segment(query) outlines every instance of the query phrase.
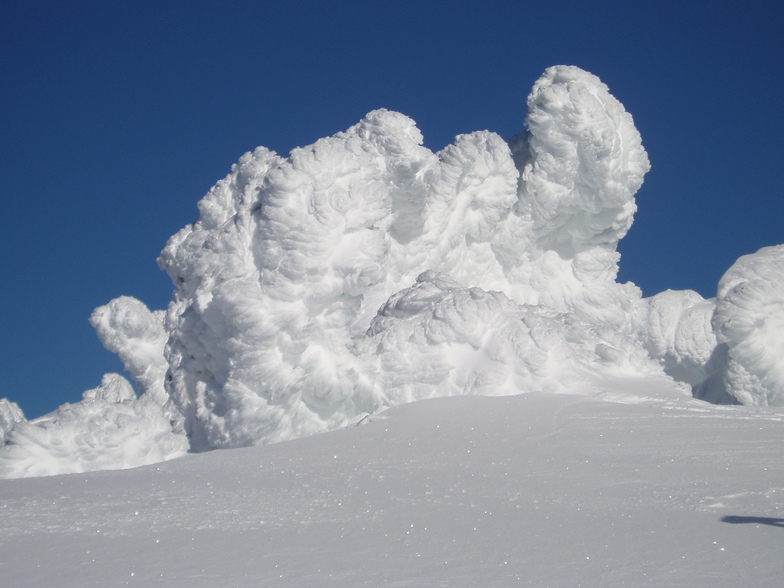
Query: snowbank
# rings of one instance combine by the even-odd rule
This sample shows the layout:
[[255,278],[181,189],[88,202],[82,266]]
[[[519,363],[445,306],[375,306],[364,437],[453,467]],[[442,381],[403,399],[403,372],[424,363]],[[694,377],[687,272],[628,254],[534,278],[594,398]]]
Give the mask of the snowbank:
[[195,451],[281,441],[339,427],[389,406],[434,396],[593,391],[599,381],[628,377],[660,382],[707,399],[763,404],[784,403],[784,378],[778,334],[784,324],[782,301],[764,275],[782,275],[781,256],[773,251],[740,260],[724,277],[716,303],[693,293],[666,292],[645,301],[636,285],[617,283],[617,244],[630,228],[636,208],[634,196],[650,166],[631,116],[598,78],[573,66],[549,67],[528,97],[527,129],[507,142],[488,130],[462,135],[437,154],[425,148],[415,122],[398,112],[374,110],[352,128],[281,157],[262,147],[246,154],[199,203],[200,218],[171,237],[158,261],[174,282],[175,293],[167,310],[151,312],[138,300],[123,296],[96,310],[90,319],[105,346],[119,355],[141,394],[136,398],[127,381],[112,376],[78,403],[31,422],[3,416],[7,444],[0,449],[0,466],[5,475],[28,475],[136,465]]

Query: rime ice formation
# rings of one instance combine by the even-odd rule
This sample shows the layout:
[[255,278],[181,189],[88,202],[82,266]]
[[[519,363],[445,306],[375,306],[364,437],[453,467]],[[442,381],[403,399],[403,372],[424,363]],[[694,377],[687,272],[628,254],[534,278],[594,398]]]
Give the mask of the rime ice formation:
[[164,350],[168,337],[163,325],[163,311],[150,312],[143,303],[132,297],[122,296],[104,306],[97,308],[90,317],[90,321],[103,345],[109,350],[117,354],[143,394],[149,395],[161,404],[166,403],[168,399],[164,387],[164,379],[168,367],[164,355]]
[[660,358],[665,371],[677,380],[685,382],[692,386],[697,386],[706,380],[711,374],[710,360],[718,343],[711,322],[715,308],[714,301],[704,299],[696,292],[690,290],[680,291],[667,290],[648,299],[649,311],[645,328],[647,348],[652,357]]
[[[178,288],[167,315],[170,395],[184,416],[192,446],[199,449],[276,441],[342,426],[361,414],[406,401],[440,394],[509,393],[557,387],[585,370],[624,369],[652,374],[657,370],[631,336],[640,296],[636,287],[616,284],[617,242],[627,231],[635,207],[633,197],[649,164],[631,117],[596,77],[573,67],[549,69],[529,97],[528,151],[519,170],[508,144],[490,131],[464,135],[436,155],[421,145],[422,136],[408,117],[384,110],[374,111],[354,127],[281,158],[262,148],[248,155],[200,203],[202,218],[170,239],[159,260]],[[564,358],[556,373],[548,371],[551,356]],[[601,363],[594,352],[598,346],[615,360]],[[612,328],[618,334],[610,343],[603,334]],[[526,315],[535,326],[517,325]]]
[[762,248],[757,253],[740,257],[719,281],[713,325],[718,339],[727,349],[728,359],[723,376],[724,386],[743,404],[783,406],[784,399],[784,245]]
[[4,398],[0,400],[0,446],[5,442],[7,433],[13,428],[16,423],[24,420],[24,416],[22,411],[16,403],[11,402]]
[[82,401],[74,404],[66,404],[49,414],[31,421],[21,420],[6,434],[6,444],[0,450],[0,477],[11,478],[70,473],[106,469],[120,469],[154,463],[185,454],[188,448],[184,435],[174,432],[172,423],[162,411],[160,406],[149,401],[149,396],[137,398],[129,382],[119,374],[105,374],[98,388],[84,392]]
[[576,392],[589,381],[587,374],[616,374],[625,372],[656,375],[657,368],[636,341],[610,326],[592,323],[572,313],[559,312],[542,305],[519,305],[500,292],[489,292],[479,288],[465,288],[445,275],[427,271],[418,277],[415,285],[392,296],[373,320],[364,344],[371,347],[382,396],[381,406],[395,405],[434,396],[475,395],[510,395],[525,391]]
[[19,410],[16,424],[6,432],[6,445],[0,448],[0,477],[20,477],[135,467],[158,462],[185,454],[189,447],[182,429],[182,417],[170,401],[162,385],[167,367],[163,353],[167,337],[161,322],[162,313],[152,313],[139,301],[130,297],[121,297],[95,310],[90,319],[104,345],[119,355],[127,371],[132,375],[141,394],[138,399],[129,381],[118,374],[105,374],[99,387],[84,392],[82,402],[64,405],[52,413],[27,422]]
[[565,259],[598,248],[613,251],[619,239],[625,235],[631,225],[636,206],[633,198],[650,166],[631,116],[596,77],[572,67],[550,68],[536,83],[528,100],[529,163],[522,169],[520,208],[530,212],[534,242],[540,250],[555,250]]
[[392,405],[435,396],[513,394],[536,391],[592,393],[610,380],[663,382],[673,391],[719,402],[784,403],[784,373],[779,354],[784,302],[763,276],[783,275],[778,248],[741,259],[723,278],[716,302],[690,292],[666,292],[644,301],[637,286],[617,283],[618,243],[632,225],[636,193],[650,164],[631,117],[598,78],[573,66],[548,68],[528,96],[527,130],[507,141],[488,130],[461,136],[437,154],[425,148],[415,122],[400,113],[374,110],[352,128],[281,157],[262,147],[246,154],[199,203],[200,218],[171,237],[158,261],[174,282],[175,293],[167,310],[152,312],[134,298],[121,297],[96,310],[90,319],[105,346],[119,355],[141,394],[137,399],[128,382],[112,375],[80,402],[34,421],[3,417],[7,443],[0,451],[0,466],[6,476],[131,466],[194,451],[281,441],[341,426]]
[[713,402],[766,406],[784,406],[784,282],[784,245],[763,248],[756,253],[740,257],[720,280],[716,298],[706,300],[693,291],[666,291],[648,299],[648,318],[641,335],[651,356],[660,360],[666,372],[674,378],[692,386],[695,396]]

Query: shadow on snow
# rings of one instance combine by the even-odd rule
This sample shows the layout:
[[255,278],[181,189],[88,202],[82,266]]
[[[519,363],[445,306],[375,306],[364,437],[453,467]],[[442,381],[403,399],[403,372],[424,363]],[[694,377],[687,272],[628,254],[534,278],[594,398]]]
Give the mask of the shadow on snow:
[[720,519],[722,522],[734,524],[745,524],[750,523],[757,524],[761,524],[779,527],[784,527],[784,518],[761,517],[751,516],[725,516]]

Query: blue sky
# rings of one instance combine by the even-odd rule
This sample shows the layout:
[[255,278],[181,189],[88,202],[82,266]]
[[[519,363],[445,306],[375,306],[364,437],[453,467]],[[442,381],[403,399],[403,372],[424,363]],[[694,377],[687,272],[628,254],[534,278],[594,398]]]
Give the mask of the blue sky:
[[621,244],[621,279],[636,282],[648,296],[665,289],[691,288],[713,297],[718,279],[737,257],[784,241],[784,152],[782,7],[772,2],[527,2],[359,1],[222,2],[112,1],[26,2],[5,0],[0,21],[0,157],[1,219],[2,395],[18,403],[32,419],[98,385],[104,372],[123,370],[118,359],[102,347],[87,320],[93,309],[122,294],[136,296],[153,309],[166,307],[172,286],[155,261],[170,234],[197,218],[196,203],[244,152],[260,144],[282,153],[353,125],[368,111],[384,106],[415,118],[429,148],[439,150],[460,133],[488,129],[508,137],[522,129],[529,88],[547,66],[573,63],[599,76],[633,115],[653,167],[637,197],[639,210],[630,233]]

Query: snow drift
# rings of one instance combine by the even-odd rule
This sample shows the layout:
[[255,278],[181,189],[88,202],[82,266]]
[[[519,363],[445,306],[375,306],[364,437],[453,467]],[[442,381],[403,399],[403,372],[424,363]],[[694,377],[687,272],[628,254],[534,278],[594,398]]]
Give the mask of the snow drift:
[[115,375],[80,403],[28,423],[10,409],[2,424],[7,443],[0,451],[0,474],[14,476],[131,466],[195,451],[281,441],[339,427],[393,405],[433,396],[583,391],[605,378],[653,379],[705,399],[763,404],[784,403],[780,337],[784,302],[766,279],[783,275],[779,248],[739,260],[722,280],[717,301],[705,301],[695,293],[665,293],[645,301],[636,285],[617,283],[618,243],[632,225],[636,193],[650,164],[631,116],[598,78],[573,66],[548,68],[529,96],[525,131],[507,141],[488,130],[461,136],[437,154],[425,148],[415,122],[400,113],[374,110],[352,128],[281,157],[262,147],[246,154],[199,203],[200,219],[171,237],[158,261],[174,282],[174,296],[167,310],[152,312],[134,298],[122,297],[97,310],[90,319],[105,346],[119,355],[141,394],[138,398]]

